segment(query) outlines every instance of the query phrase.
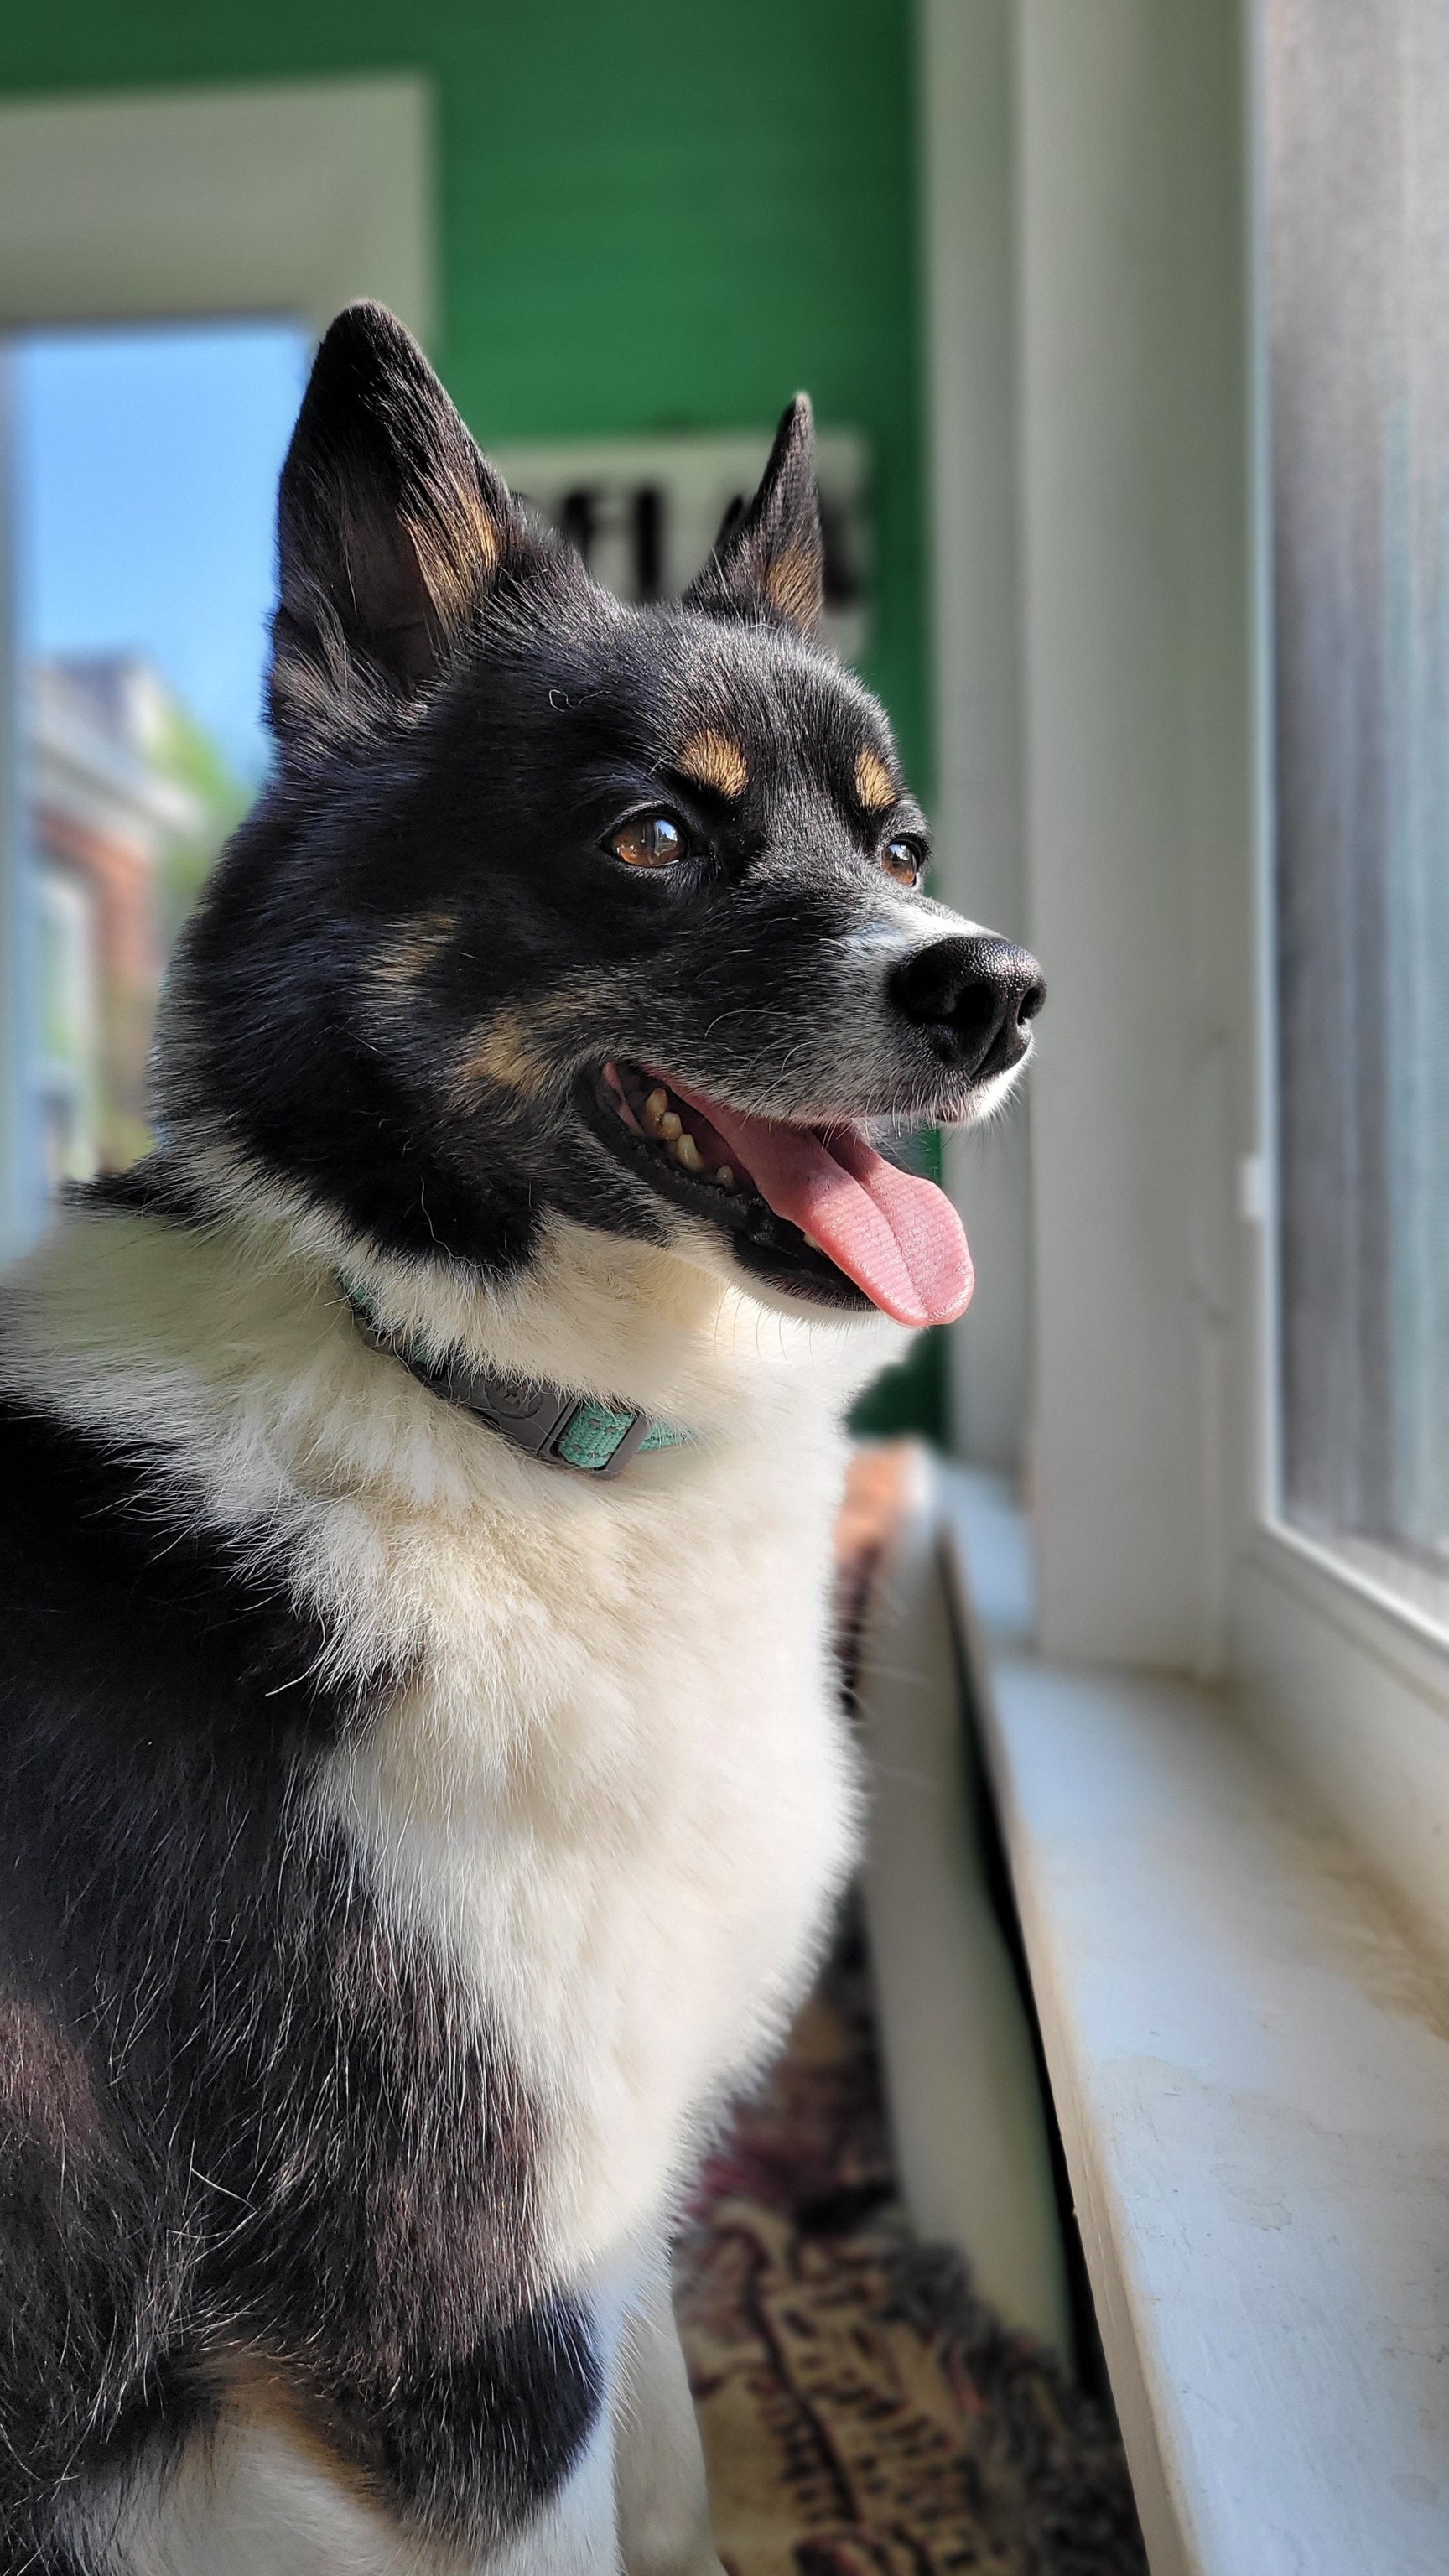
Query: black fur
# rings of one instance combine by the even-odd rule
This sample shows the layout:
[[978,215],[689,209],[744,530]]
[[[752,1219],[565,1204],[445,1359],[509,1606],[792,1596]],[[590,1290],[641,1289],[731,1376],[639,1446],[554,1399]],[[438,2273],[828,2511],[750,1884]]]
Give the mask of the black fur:
[[[211,1139],[390,1251],[461,1259],[496,1277],[527,1261],[551,1206],[599,1228],[666,1240],[678,1221],[659,1191],[630,1172],[588,1113],[589,1084],[605,1061],[649,1053],[708,1089],[777,1115],[929,1117],[963,1099],[970,1081],[947,1082],[927,1030],[897,1011],[868,1085],[848,1080],[852,1033],[878,1006],[880,973],[864,963],[852,988],[840,965],[840,935],[877,903],[884,842],[925,843],[879,707],[812,639],[821,586],[809,405],[790,406],[760,492],[682,606],[625,611],[594,588],[573,550],[527,525],[398,325],[358,307],[324,341],[282,481],[281,586],[271,693],[282,758],[276,783],[228,850],[173,968],[159,1102],[175,1159]],[[756,1199],[720,1225],[743,1267],[828,1303],[860,1304],[859,1292]],[[663,804],[677,814],[692,853],[659,874],[625,867],[603,845],[621,817]],[[709,727],[728,734],[749,767],[744,794],[728,799],[674,767],[681,744]],[[479,1068],[483,1041],[503,1017],[530,1022],[538,1065],[531,1085]],[[854,782],[863,748],[899,786],[887,813],[863,809]],[[421,956],[404,989],[388,978],[414,924]]]
[[[756,1195],[713,1189],[653,1157],[600,1102],[606,1064],[653,1061],[743,1109],[810,1122],[953,1114],[986,1064],[951,970],[897,995],[870,937],[883,886],[925,843],[879,707],[813,643],[821,569],[808,405],[788,410],[760,491],[682,606],[628,612],[598,593],[571,551],[527,524],[399,326],[368,306],[334,324],[320,352],[284,474],[271,704],[278,774],[225,855],[176,957],[161,1021],[157,1152],[91,1203],[201,1225],[266,1185],[331,1223],[341,1252],[370,1245],[503,1277],[531,1260],[548,1214],[660,1242],[705,1215],[746,1273],[814,1303],[860,1303],[860,1292]],[[130,1457],[11,1404],[0,1415],[0,2315],[0,2569],[64,2565],[66,2501],[109,2464],[119,2477],[210,2419],[239,2372],[259,2371],[389,2508],[424,2530],[487,2535],[515,2522],[568,2472],[601,2405],[601,2360],[583,2307],[536,2291],[527,2181],[541,2116],[440,1959],[386,1927],[339,1840],[305,1817],[312,1769],[343,1729],[364,1727],[399,1676],[380,1671],[343,1702],[320,1681],[325,1646],[275,1584],[199,1529],[163,1449]],[[627,818],[670,813],[684,851],[666,870],[631,866],[611,845]]]
[[568,2469],[599,2406],[600,2376],[586,2315],[566,2300],[530,2312],[520,2283],[530,2253],[526,2181],[535,2123],[531,2105],[499,2050],[470,2037],[471,2014],[436,1957],[399,1952],[337,1842],[299,1827],[299,1792],[319,1748],[367,1718],[365,1704],[338,1705],[312,1678],[319,1644],[285,1602],[186,1526],[184,1494],[156,1501],[153,1472],[10,1405],[0,1411],[0,1694],[6,1713],[0,1793],[0,2093],[0,2305],[8,2336],[0,2376],[0,2566],[54,2566],[53,2505],[107,2463],[120,2467],[203,2420],[241,2357],[259,2358],[396,2508],[436,2527],[498,2530],[540,2499]]

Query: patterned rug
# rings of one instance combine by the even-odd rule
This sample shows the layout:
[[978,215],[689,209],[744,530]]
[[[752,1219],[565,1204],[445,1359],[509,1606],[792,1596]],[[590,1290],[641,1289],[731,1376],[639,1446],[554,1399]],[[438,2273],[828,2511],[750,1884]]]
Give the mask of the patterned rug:
[[[973,2294],[966,2266],[953,2249],[915,2244],[894,2193],[860,1909],[849,1908],[828,1964],[764,2090],[739,2109],[730,2139],[704,2172],[677,2255],[678,2313],[706,2454],[716,2541],[732,2576],[1147,2576],[1120,2439],[1109,2408],[1075,2389],[1050,2353],[1005,2325]],[[841,1524],[841,1657],[849,1684],[853,1640],[901,1461],[889,1450],[862,1454]]]
[[704,2441],[717,2545],[732,2576],[1056,2576],[1147,2576],[1121,2444],[1109,2410],[1074,2389],[1049,2353],[1004,2325],[973,2295],[965,2265],[951,2249],[914,2244],[893,2196],[860,1932],[853,1916],[764,2093],[741,2110],[731,2140],[707,2168],[676,2258],[681,2330]]

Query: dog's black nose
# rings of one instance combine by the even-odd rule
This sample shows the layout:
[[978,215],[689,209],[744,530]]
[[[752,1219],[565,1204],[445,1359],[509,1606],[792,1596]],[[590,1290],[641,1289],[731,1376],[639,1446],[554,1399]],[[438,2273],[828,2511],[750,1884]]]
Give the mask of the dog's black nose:
[[985,935],[942,939],[919,948],[895,969],[889,984],[890,997],[907,1019],[922,1028],[943,1064],[983,1081],[1007,1071],[1020,1060],[1029,1042],[1029,1024],[1045,1001],[1045,986],[1037,962],[1027,951],[1001,938]]

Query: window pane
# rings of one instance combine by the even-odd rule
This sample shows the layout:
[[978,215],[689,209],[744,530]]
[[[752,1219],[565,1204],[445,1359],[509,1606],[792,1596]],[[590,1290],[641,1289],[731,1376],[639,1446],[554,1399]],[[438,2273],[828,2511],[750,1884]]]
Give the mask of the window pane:
[[1284,1506],[1290,1518],[1356,1556],[1378,1576],[1436,1601],[1449,1557],[1449,11],[1440,0],[1268,0],[1265,12],[1274,611]]
[[232,323],[33,333],[8,346],[19,768],[13,918],[21,941],[18,1025],[6,1031],[21,1109],[7,1189],[13,1235],[37,1231],[60,1182],[126,1166],[147,1144],[145,1066],[160,979],[179,926],[221,843],[252,798],[267,766],[261,700],[267,621],[272,606],[275,485],[304,378],[306,335],[291,323]]

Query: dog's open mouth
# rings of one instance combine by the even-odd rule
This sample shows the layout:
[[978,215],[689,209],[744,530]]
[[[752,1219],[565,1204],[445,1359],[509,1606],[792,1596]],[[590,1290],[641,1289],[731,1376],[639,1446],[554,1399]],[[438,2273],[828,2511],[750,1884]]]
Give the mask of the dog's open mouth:
[[885,1160],[855,1125],[803,1126],[739,1111],[642,1064],[619,1061],[604,1065],[594,1091],[596,1122],[610,1143],[667,1196],[732,1231],[748,1266],[788,1288],[826,1303],[869,1303],[911,1326],[949,1322],[965,1310],[974,1278],[964,1231],[951,1203],[936,1185]]

